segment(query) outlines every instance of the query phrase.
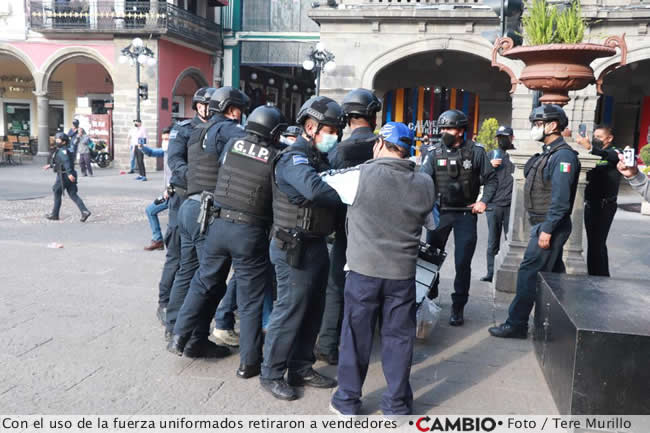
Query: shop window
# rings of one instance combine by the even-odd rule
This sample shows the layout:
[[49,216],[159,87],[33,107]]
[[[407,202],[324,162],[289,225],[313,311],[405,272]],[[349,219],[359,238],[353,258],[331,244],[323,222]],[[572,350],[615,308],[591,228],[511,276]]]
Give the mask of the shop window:
[[64,123],[64,107],[61,105],[50,105],[48,111],[48,121],[49,135],[51,136],[55,135],[56,132],[61,131],[65,132],[66,131]]
[[5,102],[4,106],[5,108],[5,114],[6,135],[30,135],[30,104],[10,103]]

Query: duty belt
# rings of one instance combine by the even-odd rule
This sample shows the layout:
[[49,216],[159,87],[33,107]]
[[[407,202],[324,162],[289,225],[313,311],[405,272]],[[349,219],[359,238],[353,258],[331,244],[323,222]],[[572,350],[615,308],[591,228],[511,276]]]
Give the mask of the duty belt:
[[246,224],[264,227],[269,225],[271,223],[261,218],[257,217],[241,212],[228,209],[221,208],[214,213],[214,216],[229,222],[240,224]]

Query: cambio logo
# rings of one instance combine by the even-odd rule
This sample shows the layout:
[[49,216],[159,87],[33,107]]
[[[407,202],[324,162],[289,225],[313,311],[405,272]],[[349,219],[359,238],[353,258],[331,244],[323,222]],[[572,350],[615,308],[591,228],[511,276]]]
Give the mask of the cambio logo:
[[454,419],[452,418],[431,418],[428,416],[419,418],[416,422],[410,420],[409,424],[414,426],[421,432],[433,432],[437,431],[442,432],[492,432],[497,426],[502,424],[501,420],[498,422],[491,418],[480,418],[462,417]]

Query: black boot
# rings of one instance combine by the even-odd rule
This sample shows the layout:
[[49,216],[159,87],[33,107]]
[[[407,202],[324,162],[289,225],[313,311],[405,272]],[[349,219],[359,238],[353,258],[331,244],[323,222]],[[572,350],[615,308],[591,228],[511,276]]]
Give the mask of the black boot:
[[527,339],[527,328],[525,327],[517,328],[507,323],[502,323],[501,325],[494,327],[489,328],[489,333],[493,336],[501,338],[508,338]]
[[231,354],[230,350],[225,346],[218,345],[206,338],[205,339],[186,346],[183,353],[184,356],[190,358],[195,358],[214,359],[227,357]]
[[55,215],[51,213],[45,215],[45,218],[49,220],[55,220],[53,221],[59,220],[59,219],[58,215]]
[[237,377],[245,379],[251,378],[256,376],[260,374],[261,368],[260,364],[252,365],[247,365],[241,364],[236,372]]
[[84,222],[88,219],[91,214],[91,212],[87,210],[86,210],[81,213],[80,222]]
[[296,399],[297,397],[296,391],[290,386],[287,383],[284,379],[277,379],[273,380],[260,378],[260,382],[263,388],[270,393],[277,399],[290,401]]
[[287,375],[287,383],[291,386],[297,387],[298,386],[308,386],[318,388],[333,388],[337,386],[337,381],[321,374],[312,369],[306,374],[302,375],[289,371]]
[[186,344],[189,338],[178,335],[173,334],[170,342],[167,346],[167,350],[172,353],[178,356],[182,356]]
[[492,282],[493,276],[491,275],[487,275],[483,277],[479,280],[481,281],[490,282]]
[[462,326],[464,323],[464,311],[463,313],[464,308],[465,307],[461,306],[452,305],[452,312],[449,320],[449,324],[452,326]]

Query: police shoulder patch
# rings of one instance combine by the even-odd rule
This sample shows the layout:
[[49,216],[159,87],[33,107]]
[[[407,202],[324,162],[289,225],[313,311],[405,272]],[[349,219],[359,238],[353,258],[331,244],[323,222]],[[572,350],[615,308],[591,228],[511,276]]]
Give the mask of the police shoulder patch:
[[308,164],[309,164],[308,158],[302,155],[293,155],[292,157],[293,165]]
[[176,138],[178,134],[178,130],[177,129],[173,129],[170,133],[169,135],[169,139],[171,140]]

